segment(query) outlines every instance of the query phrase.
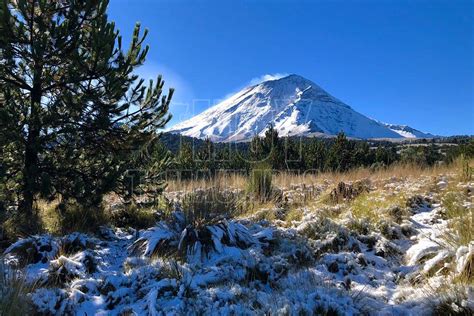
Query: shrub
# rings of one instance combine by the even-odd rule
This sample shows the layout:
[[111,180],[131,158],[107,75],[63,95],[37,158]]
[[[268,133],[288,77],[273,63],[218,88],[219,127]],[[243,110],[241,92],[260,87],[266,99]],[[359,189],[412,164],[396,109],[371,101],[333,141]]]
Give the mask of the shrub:
[[51,261],[48,270],[48,276],[46,280],[44,280],[44,285],[55,286],[61,287],[75,279],[80,278],[84,278],[87,273],[92,273],[96,271],[97,265],[95,258],[89,251],[84,251],[76,254],[71,257],[67,257],[61,254],[57,259]]
[[296,221],[301,221],[303,217],[304,214],[303,209],[299,208],[293,208],[287,212],[285,217],[285,221],[289,222]]
[[28,264],[41,262],[46,263],[54,257],[58,251],[60,246],[51,236],[47,235],[41,236],[33,236],[23,239],[21,239],[9,246],[5,251],[6,256],[15,258],[16,264],[22,267]]
[[28,236],[33,234],[41,232],[43,230],[42,223],[41,215],[35,212],[29,216],[15,211],[15,212],[10,213],[3,223],[2,222],[1,228],[3,235],[3,239],[10,242],[22,237]]

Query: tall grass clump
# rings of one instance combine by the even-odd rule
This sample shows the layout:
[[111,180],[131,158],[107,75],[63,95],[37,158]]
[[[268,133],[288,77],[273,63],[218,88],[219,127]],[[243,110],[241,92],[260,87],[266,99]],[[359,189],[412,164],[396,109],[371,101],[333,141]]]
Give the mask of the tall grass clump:
[[31,286],[28,286],[23,276],[19,272],[19,271],[8,266],[4,263],[3,259],[0,259],[0,315],[15,315],[22,316],[31,314],[31,305],[26,294],[31,291]]
[[213,188],[196,190],[185,195],[184,196],[181,201],[181,206],[186,218],[190,223],[197,224],[207,222],[212,219],[227,218],[233,217],[235,215],[240,211],[239,206],[239,193],[229,190],[223,190],[217,186]]
[[76,231],[81,232],[96,232],[100,226],[107,223],[107,219],[102,206],[83,206],[73,199],[60,201],[56,200],[49,202],[41,201],[37,202],[38,213],[44,230],[52,234],[61,235]]
[[450,229],[444,236],[445,241],[450,245],[455,248],[468,245],[474,238],[474,209],[471,204],[468,206],[463,203],[464,198],[461,192],[452,191],[447,193],[446,193],[442,200],[442,204],[444,208],[445,215],[449,222],[448,226]]
[[266,202],[270,200],[272,196],[272,170],[271,166],[267,163],[258,163],[252,168],[249,181],[248,188],[249,193],[253,195],[257,199],[261,202]]
[[461,173],[460,171],[461,181],[467,182],[472,180],[473,170],[474,169],[470,167],[470,160],[463,154],[462,153],[458,159],[461,171]]
[[146,207],[142,207],[134,203],[129,203],[122,206],[117,210],[109,211],[109,214],[107,216],[108,222],[116,227],[131,227],[136,229],[140,229],[147,228],[152,226],[156,223],[158,219],[158,215],[152,208]]
[[372,223],[376,223],[383,219],[391,219],[393,216],[393,209],[399,208],[402,217],[407,211],[404,209],[406,204],[406,196],[403,194],[384,194],[380,192],[374,192],[373,194],[365,193],[358,196],[351,202],[350,207],[352,215],[357,219],[365,219]]

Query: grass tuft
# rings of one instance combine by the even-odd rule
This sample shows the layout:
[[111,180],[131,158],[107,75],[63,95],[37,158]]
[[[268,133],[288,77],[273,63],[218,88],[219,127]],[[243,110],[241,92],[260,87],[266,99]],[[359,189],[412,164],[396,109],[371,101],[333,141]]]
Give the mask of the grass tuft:
[[449,231],[443,235],[445,242],[455,249],[461,246],[467,246],[474,238],[474,209],[472,204],[468,205],[464,204],[465,198],[461,192],[452,191],[445,194],[442,200],[442,203],[448,223]]
[[20,271],[6,265],[2,259],[0,262],[0,315],[19,315],[17,316],[30,315],[32,312],[32,306],[30,300],[26,294],[32,291],[33,286],[28,285]]
[[248,192],[261,202],[265,202],[269,201],[272,197],[272,170],[269,165],[264,163],[260,163],[255,166],[251,171],[248,187]]

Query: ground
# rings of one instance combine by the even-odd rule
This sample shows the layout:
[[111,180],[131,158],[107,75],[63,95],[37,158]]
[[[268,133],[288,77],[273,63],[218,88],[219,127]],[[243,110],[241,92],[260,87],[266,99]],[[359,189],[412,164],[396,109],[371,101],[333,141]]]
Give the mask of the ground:
[[[203,218],[201,222],[188,220],[189,215],[183,208],[182,198],[187,192],[166,191],[166,195],[174,204],[174,211],[151,228],[139,231],[129,228],[103,227],[100,234],[94,236],[78,233],[61,236],[40,235],[19,240],[5,251],[7,266],[26,276],[26,283],[34,285],[29,296],[37,313],[47,315],[72,314],[79,315],[258,314],[266,313],[282,315],[318,314],[329,315],[428,315],[455,312],[469,314],[474,310],[473,272],[474,268],[474,243],[470,242],[470,232],[460,231],[459,224],[468,223],[472,229],[473,214],[472,197],[474,183],[460,180],[456,172],[439,174],[352,179],[341,185],[339,180],[332,179],[311,183],[287,183],[276,188],[280,195],[279,203],[253,206],[251,211],[228,217]],[[453,204],[460,212],[452,215]],[[231,188],[237,194],[246,194]]]

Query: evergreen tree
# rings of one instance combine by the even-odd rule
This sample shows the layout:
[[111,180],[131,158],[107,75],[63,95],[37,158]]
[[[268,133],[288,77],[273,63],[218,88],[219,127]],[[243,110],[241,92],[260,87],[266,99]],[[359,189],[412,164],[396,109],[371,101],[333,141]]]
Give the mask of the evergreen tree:
[[148,145],[140,150],[133,151],[129,157],[123,157],[123,160],[128,162],[126,171],[124,176],[120,178],[118,187],[116,191],[123,197],[125,202],[135,202],[136,195],[147,195],[150,197],[156,197],[161,194],[165,186],[164,180],[166,177],[165,171],[169,168],[172,162],[172,155],[168,149],[162,144],[158,138],[154,138]]
[[370,166],[373,162],[373,156],[368,143],[364,141],[360,141],[355,144],[355,145],[353,149],[352,159],[353,163],[352,162],[353,167]]
[[59,194],[65,198],[73,197],[82,203],[93,204],[100,202],[103,194],[116,189],[130,163],[131,151],[139,150],[154,138],[156,129],[164,126],[170,118],[167,112],[173,90],[166,96],[162,96],[163,84],[161,77],[147,85],[134,72],[145,60],[149,48],[143,45],[147,32],[141,33],[138,23],[134,30],[132,40],[127,50],[123,49],[121,37],[113,22],[108,21],[106,12],[108,0],[65,1],[45,0],[3,0],[0,5],[0,84],[2,89],[0,97],[1,163],[6,178],[18,180],[19,187],[15,188],[20,211],[24,214],[31,214],[36,194],[42,194],[47,198],[53,198]]
[[338,134],[338,135],[330,149],[328,153],[326,164],[327,168],[331,170],[338,171],[345,171],[351,168],[351,162],[352,160],[349,141],[343,132]]
[[175,162],[176,168],[179,174],[177,175],[182,179],[191,179],[195,175],[196,169],[196,163],[194,158],[193,149],[192,145],[188,141],[183,141],[180,146]]
[[325,167],[327,153],[327,149],[325,144],[321,141],[316,139],[311,139],[305,144],[303,152],[305,164],[307,170],[312,170],[323,171]]
[[260,161],[268,163],[273,169],[281,169],[285,167],[285,155],[284,148],[282,140],[278,137],[278,131],[270,124],[268,128],[265,133],[264,137],[255,136],[252,140],[250,146],[250,159],[256,162]]
[[200,165],[198,169],[205,174],[206,177],[214,177],[217,169],[214,144],[212,142],[209,138],[206,138],[203,145],[200,149],[198,153],[198,158]]

